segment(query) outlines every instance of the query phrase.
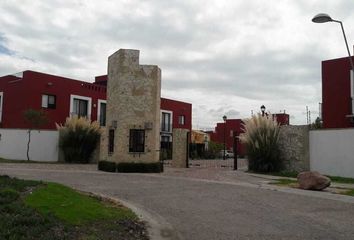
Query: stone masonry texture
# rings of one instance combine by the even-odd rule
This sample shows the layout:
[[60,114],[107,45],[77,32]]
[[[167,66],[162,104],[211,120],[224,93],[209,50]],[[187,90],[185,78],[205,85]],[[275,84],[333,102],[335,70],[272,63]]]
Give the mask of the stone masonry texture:
[[172,162],[172,167],[181,168],[185,168],[186,166],[186,157],[188,149],[187,148],[187,133],[190,131],[186,129],[175,128],[174,130],[173,128],[173,138],[172,145],[173,143]]
[[294,126],[290,125],[288,126],[281,126],[279,138],[280,156],[285,165],[285,170],[290,171],[295,171],[299,172],[304,171],[308,171],[310,167],[309,158],[309,126],[305,125],[299,126]]
[[[159,161],[160,139],[160,104],[161,82],[161,71],[157,65],[139,65],[139,50],[121,49],[109,57],[108,62],[107,108],[106,115],[106,133],[104,137],[107,144],[108,140],[108,133],[109,129],[115,129],[114,148],[114,153],[108,153],[108,148],[106,143],[101,146],[107,149],[101,149],[106,153],[101,153],[101,156],[107,156],[107,160],[115,162],[148,163]],[[138,153],[129,152],[129,141],[130,129],[136,129],[145,130],[145,143],[144,152]]]

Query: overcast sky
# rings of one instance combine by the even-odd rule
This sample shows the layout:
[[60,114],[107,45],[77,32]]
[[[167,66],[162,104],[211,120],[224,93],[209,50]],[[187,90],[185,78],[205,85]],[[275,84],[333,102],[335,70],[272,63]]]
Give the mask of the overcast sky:
[[263,103],[273,114],[284,110],[291,115],[291,124],[306,124],[306,105],[311,111],[313,121],[318,115],[318,104],[321,100],[321,60],[347,56],[340,25],[335,23],[317,24],[311,22],[312,17],[318,13],[323,12],[330,14],[333,18],[343,21],[351,51],[354,37],[354,2],[350,0],[296,0],[260,0],[236,1],[152,0],[148,1],[126,0],[119,1],[73,0],[68,1],[60,0],[0,0],[0,76],[29,69],[91,82],[94,80],[94,76],[107,74],[107,57],[120,48],[140,49],[140,63],[158,65],[162,70],[162,97],[193,103],[193,128],[213,128],[216,122],[221,122],[224,114],[231,118],[245,118],[251,116],[251,110],[257,112]]

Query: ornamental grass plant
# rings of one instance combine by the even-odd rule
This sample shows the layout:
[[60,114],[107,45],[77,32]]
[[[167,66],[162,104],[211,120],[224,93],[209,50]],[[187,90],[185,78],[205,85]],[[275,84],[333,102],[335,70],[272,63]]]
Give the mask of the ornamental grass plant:
[[245,144],[248,157],[249,167],[249,171],[262,172],[275,172],[281,170],[282,164],[279,155],[279,148],[278,144],[280,128],[277,122],[270,117],[258,114],[253,116],[249,119],[244,120],[243,128],[244,132],[240,137],[241,142]]
[[81,117],[74,116],[66,119],[65,125],[60,125],[56,124],[58,130],[60,134],[59,141],[59,146],[63,152],[66,162],[75,163],[88,163],[94,151],[97,146],[100,136],[101,131],[99,125],[97,121],[91,122],[89,119]]

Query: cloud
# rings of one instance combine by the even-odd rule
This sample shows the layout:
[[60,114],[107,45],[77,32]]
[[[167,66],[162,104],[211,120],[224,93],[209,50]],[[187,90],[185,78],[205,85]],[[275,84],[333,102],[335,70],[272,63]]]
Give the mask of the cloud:
[[132,48],[141,50],[141,62],[145,64],[158,64],[162,70],[162,96],[193,103],[193,125],[201,127],[213,127],[224,114],[239,118],[249,117],[252,110],[256,112],[263,103],[269,110],[275,112],[286,110],[291,116],[292,123],[299,124],[306,122],[305,107],[309,106],[313,113],[318,112],[318,102],[321,102],[321,60],[345,56],[346,54],[340,28],[335,24],[313,24],[310,19],[319,12],[327,12],[344,22],[349,42],[353,42],[350,36],[354,36],[354,29],[349,26],[354,24],[349,1],[323,1],[307,0],[293,1],[287,0],[279,2],[274,0],[236,1],[189,0],[171,1],[156,0],[146,1],[131,0],[111,1],[78,0],[74,1],[57,0],[43,1],[17,0],[19,1],[0,1],[0,75],[31,69],[93,82],[94,75],[100,75],[106,73],[108,56],[120,48]]

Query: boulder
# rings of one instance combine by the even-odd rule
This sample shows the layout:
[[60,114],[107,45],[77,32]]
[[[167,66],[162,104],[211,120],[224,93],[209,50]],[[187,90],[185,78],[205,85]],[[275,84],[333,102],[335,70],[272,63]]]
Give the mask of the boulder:
[[330,186],[331,181],[328,177],[324,176],[319,173],[315,171],[309,171],[305,172],[302,172],[298,174],[297,179],[299,184],[299,188],[307,190],[322,190]]

